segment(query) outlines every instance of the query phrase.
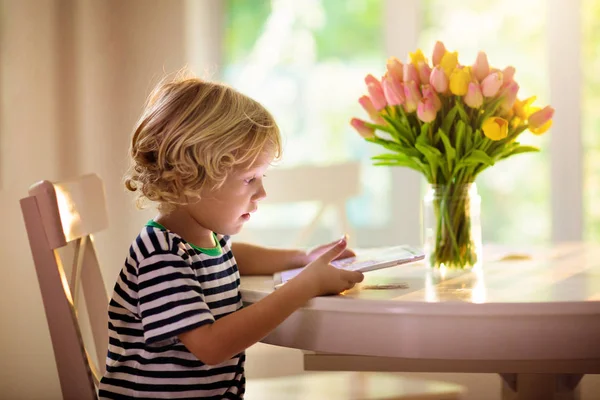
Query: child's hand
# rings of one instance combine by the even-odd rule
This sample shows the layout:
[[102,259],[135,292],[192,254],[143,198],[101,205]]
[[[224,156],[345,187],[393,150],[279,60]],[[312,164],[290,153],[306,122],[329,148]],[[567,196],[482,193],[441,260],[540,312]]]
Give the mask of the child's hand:
[[339,257],[346,249],[347,242],[344,238],[331,247],[312,262],[294,279],[300,284],[305,285],[312,292],[312,297],[322,295],[337,294],[345,290],[351,289],[357,283],[362,281],[364,277],[362,273],[357,271],[349,271],[336,268],[329,263]]
[[[320,256],[340,242],[340,240],[337,240],[327,244],[321,245],[307,252],[306,255],[307,260],[305,264],[307,264],[315,260]],[[334,260],[357,256],[352,250],[348,248],[344,248],[342,252],[334,258]],[[343,239],[346,241],[348,236],[344,235]]]

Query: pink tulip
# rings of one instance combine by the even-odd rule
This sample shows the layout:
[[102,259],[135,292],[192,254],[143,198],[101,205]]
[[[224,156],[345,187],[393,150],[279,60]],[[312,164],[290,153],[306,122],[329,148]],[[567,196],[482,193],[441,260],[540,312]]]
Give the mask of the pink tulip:
[[365,121],[361,120],[357,118],[352,118],[351,121],[351,126],[365,139],[374,137],[375,135],[375,130],[367,126]]
[[366,85],[368,86],[370,84],[380,85],[380,81],[371,74],[368,74],[365,78],[364,80]]
[[414,64],[410,63],[406,63],[408,64],[404,64],[403,79],[406,85],[407,82],[414,81],[418,84],[420,83],[419,73],[418,72]]
[[382,81],[383,91],[388,104],[392,106],[399,105],[403,104],[405,100],[404,90],[402,82],[394,78],[393,76],[386,74]]
[[368,95],[367,97],[365,94],[364,96],[360,97],[359,100],[360,105],[362,106],[369,116],[371,120],[377,124],[384,125],[386,122],[376,109]]
[[437,94],[434,90],[431,85],[424,85],[423,84],[422,89],[423,98],[427,98],[431,100],[435,107],[436,112],[440,110],[442,105],[440,100]]
[[404,86],[405,98],[404,108],[406,112],[413,112],[417,109],[418,103],[422,99],[421,93],[418,87],[416,82],[414,80],[409,82],[405,82]]
[[424,97],[419,101],[417,111],[417,115],[420,120],[426,123],[433,121],[436,117],[437,112],[435,106],[430,98]]
[[555,111],[551,106],[547,106],[531,114],[528,119],[528,124],[530,129],[537,129],[541,127],[545,124],[552,119]]
[[516,100],[518,91],[520,86],[514,81],[512,81],[504,88],[501,94],[504,98],[501,105],[501,109],[507,113],[513,106]]
[[419,62],[417,66],[418,76],[419,74],[419,79],[421,84],[429,84],[429,81],[431,73],[431,67],[425,62]]
[[464,97],[464,101],[466,105],[472,108],[476,109],[481,107],[483,103],[483,95],[479,84],[475,82],[470,82],[468,86],[468,90],[466,95]]
[[481,86],[482,92],[485,97],[494,97],[498,92],[503,83],[503,78],[502,73],[498,72],[492,72],[482,81]]
[[388,74],[395,80],[401,82],[403,81],[403,66],[402,62],[395,57],[390,57],[387,61],[386,67],[387,67]]
[[477,56],[476,60],[472,67],[472,71],[478,82],[481,82],[485,77],[489,75],[490,69],[486,53],[480,51]]
[[434,66],[438,66],[440,63],[443,56],[446,52],[446,49],[443,43],[439,41],[437,41],[434,47],[432,58],[433,67]]
[[514,81],[514,76],[516,71],[514,67],[510,66],[508,66],[502,71],[503,83],[505,86],[510,83]]
[[387,106],[387,102],[381,85],[378,81],[377,84],[373,83],[368,83],[368,90],[370,98],[374,106],[377,111],[381,111],[383,109]]
[[444,71],[439,65],[433,68],[431,73],[429,82],[438,93],[445,93],[448,89],[448,85],[449,83],[448,78],[444,72]]

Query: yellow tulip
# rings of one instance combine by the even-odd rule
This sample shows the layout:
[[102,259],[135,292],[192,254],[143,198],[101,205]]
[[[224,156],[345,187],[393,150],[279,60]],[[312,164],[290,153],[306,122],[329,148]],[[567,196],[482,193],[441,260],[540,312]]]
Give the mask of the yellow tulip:
[[517,117],[523,120],[526,120],[532,112],[531,105],[535,100],[537,96],[532,96],[522,101],[518,99],[514,102],[513,108],[514,112]]
[[529,127],[529,129],[532,133],[536,135],[540,135],[544,133],[548,130],[549,130],[552,125],[552,120],[550,120],[546,122],[546,123],[539,127],[535,128]]
[[441,60],[440,65],[446,75],[446,76],[451,77],[450,76],[458,64],[458,53],[456,52],[449,52],[447,51],[443,56]]
[[510,126],[514,129],[515,129],[521,126],[524,122],[523,120],[518,117],[514,116],[510,121]]
[[449,85],[450,91],[455,95],[462,96],[466,95],[468,91],[468,86],[471,81],[471,76],[469,68],[455,68],[451,75],[450,74]]
[[502,118],[498,117],[490,117],[485,120],[482,125],[482,129],[486,137],[490,139],[495,141],[503,139],[507,137],[508,133],[508,121]]
[[528,118],[528,127],[531,132],[537,135],[540,135],[546,132],[552,125],[552,118],[554,114],[555,110],[551,106],[547,106],[542,109],[536,108],[532,108],[532,112]]
[[409,53],[411,61],[411,63],[417,67],[419,62],[423,62],[423,63],[427,64],[428,62],[420,48],[414,53]]
[[532,108],[532,112],[529,116],[528,121],[529,126],[536,128],[541,126],[547,122],[547,121],[551,120],[555,112],[554,108],[550,106],[547,106],[542,109],[536,108]]

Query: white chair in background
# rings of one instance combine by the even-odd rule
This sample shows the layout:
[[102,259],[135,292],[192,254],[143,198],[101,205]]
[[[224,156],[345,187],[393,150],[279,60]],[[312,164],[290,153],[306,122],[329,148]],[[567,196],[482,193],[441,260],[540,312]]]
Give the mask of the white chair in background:
[[304,225],[290,245],[297,247],[304,246],[318,227],[327,209],[331,208],[335,211],[337,226],[335,227],[336,233],[348,233],[351,241],[354,237],[352,228],[347,215],[346,208],[348,200],[360,194],[360,164],[356,161],[324,166],[317,166],[309,165],[293,167],[274,167],[268,171],[268,177],[265,181],[265,187],[267,194],[264,204],[287,204],[306,202],[318,202],[318,212]]

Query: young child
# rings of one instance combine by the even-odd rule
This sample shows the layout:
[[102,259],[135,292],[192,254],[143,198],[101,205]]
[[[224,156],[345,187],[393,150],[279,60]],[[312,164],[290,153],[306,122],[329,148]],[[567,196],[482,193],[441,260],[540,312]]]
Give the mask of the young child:
[[[109,344],[106,373],[100,383],[99,398],[120,399],[130,398],[241,399],[244,393],[244,350],[263,338],[312,297],[337,293],[351,288],[363,279],[362,273],[336,269],[328,263],[333,259],[352,255],[344,239],[311,251],[272,249],[240,243],[232,243],[230,236],[239,232],[266,194],[263,185],[263,176],[269,165],[282,152],[279,129],[268,111],[255,101],[224,85],[191,78],[161,84],[151,95],[132,139],[131,148],[132,167],[125,181],[127,189],[137,192],[138,200],[149,200],[158,204],[158,215],[146,224],[131,246],[124,265],[118,277],[109,307]],[[305,265],[306,269],[295,278],[256,304],[243,308],[239,288],[241,274],[268,274]]]

